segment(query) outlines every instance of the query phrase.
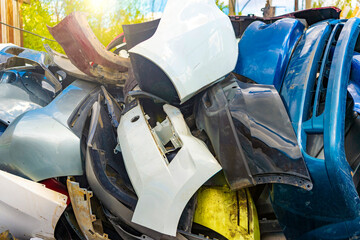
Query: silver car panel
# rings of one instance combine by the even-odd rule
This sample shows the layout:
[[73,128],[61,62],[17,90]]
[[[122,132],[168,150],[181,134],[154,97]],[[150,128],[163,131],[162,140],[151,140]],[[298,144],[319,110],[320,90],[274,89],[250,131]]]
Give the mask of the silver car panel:
[[4,48],[0,51],[0,69],[4,69],[14,67],[31,65],[32,66],[40,66],[45,71],[45,75],[49,81],[49,82],[54,88],[57,94],[63,88],[60,82],[48,68],[52,63],[51,59],[47,53],[30,49],[19,47],[15,45],[11,45]]
[[21,176],[37,181],[60,176],[79,175],[83,175],[83,165],[80,154],[80,138],[72,131],[68,125],[68,120],[87,97],[97,86],[94,84],[82,81],[76,81],[69,86],[48,105],[46,107],[29,111],[15,119],[9,126],[0,138],[0,169]]

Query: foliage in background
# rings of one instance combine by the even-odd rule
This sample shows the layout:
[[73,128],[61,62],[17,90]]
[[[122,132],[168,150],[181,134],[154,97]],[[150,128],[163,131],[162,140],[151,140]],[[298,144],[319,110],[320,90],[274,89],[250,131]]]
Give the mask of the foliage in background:
[[[329,5],[337,7],[341,9],[345,6],[351,6],[352,1],[350,0],[333,0],[331,4]],[[313,0],[312,5],[312,7],[325,7],[325,2],[327,1],[323,0]]]
[[[98,1],[98,7],[92,5],[97,0],[32,0],[30,5],[26,4],[22,4],[23,28],[48,38],[53,39],[46,26],[46,25],[53,26],[59,22],[67,15],[74,11],[79,11],[87,13],[89,23],[93,31],[103,45],[106,45],[119,34],[123,32],[121,26],[123,24],[138,23],[146,20],[140,10],[140,0],[128,0],[119,2],[119,0],[111,2],[112,1]],[[47,43],[55,50],[63,53],[63,51],[59,44],[46,40],[24,32],[24,47],[25,47],[37,50],[44,50],[43,43]]]
[[[48,31],[46,24],[53,25],[55,24],[49,12],[50,12],[49,8],[49,4],[52,0],[41,0],[43,1],[36,0],[32,0],[30,5],[26,4],[22,4],[21,11],[22,9],[23,23],[23,28],[30,31],[51,39],[53,39],[51,35]],[[54,50],[58,51],[63,52],[62,49],[58,43],[46,40],[25,32],[23,34],[23,41],[25,47],[37,50],[44,50],[43,45],[45,43],[49,44]]]
[[[343,11],[346,9],[344,8],[349,8],[349,10],[346,15],[345,18],[349,18],[353,15],[354,11],[359,4],[360,4],[360,0],[357,0],[355,5],[354,5],[352,0],[333,0],[331,4],[329,5],[334,6],[342,10]],[[316,8],[321,7],[325,7],[326,5],[325,6],[326,1],[324,0],[313,0],[312,5],[312,7]]]
[[216,5],[217,5],[222,12],[229,12],[229,7],[228,5],[224,5],[226,4],[221,0],[215,0]]
[[325,5],[325,0],[316,0],[318,1],[313,1],[312,4],[313,9],[314,8],[318,8],[326,6]]

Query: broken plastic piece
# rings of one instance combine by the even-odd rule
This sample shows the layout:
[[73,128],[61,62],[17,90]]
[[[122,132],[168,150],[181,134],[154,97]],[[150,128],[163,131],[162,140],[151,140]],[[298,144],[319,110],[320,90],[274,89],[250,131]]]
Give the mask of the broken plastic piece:
[[93,222],[97,221],[96,216],[92,214],[91,205],[91,197],[93,197],[93,193],[83,188],[80,188],[79,183],[72,181],[69,178],[67,181],[67,186],[71,202],[76,219],[82,232],[87,240],[101,240],[109,239],[107,234],[97,232],[94,228]]
[[[118,140],[120,144],[126,168],[133,186],[138,197],[138,201],[134,213],[132,220],[133,222],[168,235],[175,236],[179,220],[182,212],[185,206],[192,196],[198,189],[202,185],[212,176],[219,171],[221,167],[202,141],[192,136],[179,109],[170,105],[166,104],[162,107],[167,116],[166,120],[159,124],[152,130],[147,120],[148,116],[144,113],[141,105],[138,105],[122,116],[118,130]],[[168,152],[176,153],[172,160],[166,156]]]
[[55,51],[53,49],[52,50],[48,44],[44,44],[44,47],[47,52],[55,65],[57,66],[68,74],[82,80],[97,82],[95,78],[88,75],[78,69],[75,65],[71,63],[70,59],[65,55]]
[[286,110],[276,89],[272,86],[245,83],[238,81],[231,74],[228,79],[208,89],[201,97],[197,104],[196,117],[197,127],[207,133],[217,156],[224,170],[225,176],[232,190],[253,186],[257,184],[272,183],[282,183],[300,187],[308,190],[312,190],[312,182],[297,142],[296,136]]
[[92,31],[87,21],[85,14],[78,12],[73,12],[63,19],[60,23],[53,27],[48,27],[48,29],[51,34],[63,48],[71,62],[80,70],[90,76],[96,77],[100,83],[119,84],[123,84],[125,79],[127,78],[127,73],[125,73],[131,65],[129,59],[123,58],[105,49],[105,48],[96,37]]

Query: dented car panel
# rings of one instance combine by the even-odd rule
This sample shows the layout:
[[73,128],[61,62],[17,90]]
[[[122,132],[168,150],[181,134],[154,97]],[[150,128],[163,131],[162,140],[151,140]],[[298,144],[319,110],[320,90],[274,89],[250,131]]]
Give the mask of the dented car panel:
[[[132,221],[136,223],[167,235],[176,236],[176,231],[180,216],[185,206],[197,189],[216,173],[221,170],[221,167],[202,141],[192,136],[179,109],[170,105],[166,104],[162,107],[167,116],[163,122],[158,122],[156,127],[151,128],[148,122],[148,117],[144,112],[141,105],[137,105],[121,117],[120,124],[118,128],[118,138],[127,171],[138,198]],[[171,151],[175,153],[175,157],[171,159],[165,154]]]
[[265,183],[280,183],[298,186],[307,190],[311,190],[312,186],[311,180],[299,148],[295,134],[285,108],[276,89],[272,86],[244,83],[229,75],[228,79],[212,87],[203,94],[197,104],[196,121],[198,128],[205,131],[208,135],[217,156],[223,168],[227,180],[232,190],[239,189]]
[[54,232],[57,222],[67,206],[67,196],[46,188],[44,185],[16,176],[0,170],[0,188],[4,192],[1,194],[0,209],[0,233],[9,230],[14,237],[22,239],[38,238],[47,239],[54,239]]
[[0,138],[0,169],[21,176],[37,181],[60,176],[83,175],[83,169],[80,154],[80,138],[70,128],[68,124],[69,119],[79,106],[96,87],[96,85],[81,81],[75,81],[59,95],[46,107],[29,111],[15,119],[5,131]]
[[127,76],[128,69],[131,65],[130,60],[119,56],[105,49],[105,48],[96,37],[92,31],[86,19],[85,14],[78,12],[73,12],[63,19],[60,23],[53,27],[48,27],[48,29],[51,34],[63,48],[71,62],[81,71],[90,76],[97,77],[97,81],[101,83],[116,84],[123,84]]
[[[156,32],[152,37],[129,50],[131,60],[134,66],[134,73],[141,89],[158,96],[172,103],[177,101],[184,102],[234,69],[237,57],[237,44],[233,28],[229,19],[224,13],[219,10],[214,1],[210,0],[202,0],[190,1],[174,0],[168,2],[165,9]],[[147,77],[154,71],[153,64],[160,68],[163,73],[159,73],[155,72],[158,76],[151,78]],[[164,89],[171,91],[167,93]],[[178,99],[173,98],[178,95]],[[157,81],[155,85],[153,81]]]

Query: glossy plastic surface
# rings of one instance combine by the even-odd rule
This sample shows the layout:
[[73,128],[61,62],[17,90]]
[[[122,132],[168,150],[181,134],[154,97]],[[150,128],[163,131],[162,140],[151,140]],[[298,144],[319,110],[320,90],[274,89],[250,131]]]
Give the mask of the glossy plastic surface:
[[124,32],[126,40],[126,47],[128,50],[132,48],[138,44],[148,39],[153,36],[157,29],[160,21],[160,19],[150,21],[141,23],[134,24],[122,25]]
[[[149,39],[141,43],[130,49],[130,53],[139,55],[155,63],[166,75],[175,87],[178,96],[181,102],[185,102],[195,94],[225,75],[234,69],[237,57],[237,45],[234,31],[228,16],[221,12],[213,0],[195,0],[191,1],[173,0],[169,0],[167,4],[155,34]],[[147,79],[146,75],[137,79],[142,89],[159,96],[164,89],[159,89],[151,92],[152,86],[147,86]]]
[[355,53],[352,59],[351,68],[350,82],[349,83],[348,88],[347,88],[349,92],[354,100],[354,111],[360,113],[360,55],[359,53]]
[[[359,197],[353,182],[351,169],[346,160],[344,149],[344,142],[346,99],[347,87],[354,48],[359,31],[360,19],[351,19],[346,22],[342,20],[331,21],[319,23],[309,28],[297,46],[290,62],[281,92],[284,102],[287,107],[296,132],[299,144],[314,184],[313,189],[308,192],[282,185],[274,185],[272,195],[273,206],[280,223],[284,226],[286,237],[291,238],[316,239],[324,237],[328,239],[338,239],[349,238],[360,234],[358,230],[360,226],[360,208]],[[313,145],[307,145],[308,139],[315,134],[324,140],[324,154],[309,155],[309,149]],[[325,101],[325,109],[321,111],[322,101]],[[327,79],[327,89],[323,83]],[[322,97],[326,92],[326,98]],[[346,228],[347,232],[342,231]],[[330,68],[330,72],[326,68]]]
[[345,122],[346,108],[347,88],[350,75],[351,61],[360,30],[360,18],[351,18],[345,24],[338,39],[333,58],[328,83],[324,116],[324,141],[325,163],[329,178],[330,183],[334,189],[334,191],[342,196],[338,198],[344,207],[349,210],[348,216],[351,218],[360,217],[360,199],[352,180],[353,173],[351,168],[346,159],[345,152]]
[[23,69],[0,71],[0,121],[7,125],[9,124],[20,115],[25,112],[46,106],[53,98],[55,94],[55,90],[47,83],[46,78],[42,74],[38,74],[34,68]]
[[81,81],[75,81],[53,100],[50,104],[43,108],[30,111],[20,116],[13,121],[0,138],[0,169],[21,176],[37,181],[55,177],[81,175],[83,174],[83,170],[80,153],[80,138],[68,127],[68,120],[90,93],[95,89],[96,85]]
[[67,196],[54,191],[47,188],[43,185],[8,173],[0,170],[0,187],[1,191],[0,198],[0,233],[8,230],[18,239],[28,239],[33,238],[50,239],[54,239],[54,232],[57,222],[67,206]]
[[22,66],[22,67],[31,65],[32,66],[40,66],[45,72],[45,76],[48,83],[54,88],[56,93],[62,90],[62,86],[60,82],[48,68],[52,62],[48,54],[44,52],[20,47],[15,45],[10,44],[3,47],[0,52],[0,69],[3,69]]
[[267,25],[263,22],[257,21],[249,25],[245,31],[239,43],[239,51],[237,63],[234,72],[238,74],[246,77],[260,84],[265,84],[274,85],[277,90],[281,88],[282,81],[292,53],[295,46],[302,35],[305,27],[300,21],[295,19],[286,18]]
[[268,183],[282,183],[301,187],[308,190],[312,188],[311,180],[299,148],[295,134],[285,108],[276,89],[272,86],[239,82],[235,77],[229,76],[227,79],[213,86],[202,95],[197,105],[196,116],[196,122],[198,129],[204,130],[208,135],[218,159],[223,167],[225,176],[232,190]]
[[[138,197],[138,201],[134,213],[132,220],[133,222],[154,230],[168,235],[175,236],[180,217],[186,205],[195,192],[212,176],[216,173],[221,170],[221,167],[202,141],[192,136],[190,131],[184,120],[180,110],[175,107],[165,104],[163,109],[168,118],[155,128],[151,129],[144,113],[141,104],[135,107],[122,116],[118,130],[118,139],[124,159],[125,165],[131,181]],[[176,148],[175,155],[172,161],[166,156],[163,147],[169,139]],[[174,132],[169,135],[167,129]],[[177,142],[181,146],[176,146]]]

